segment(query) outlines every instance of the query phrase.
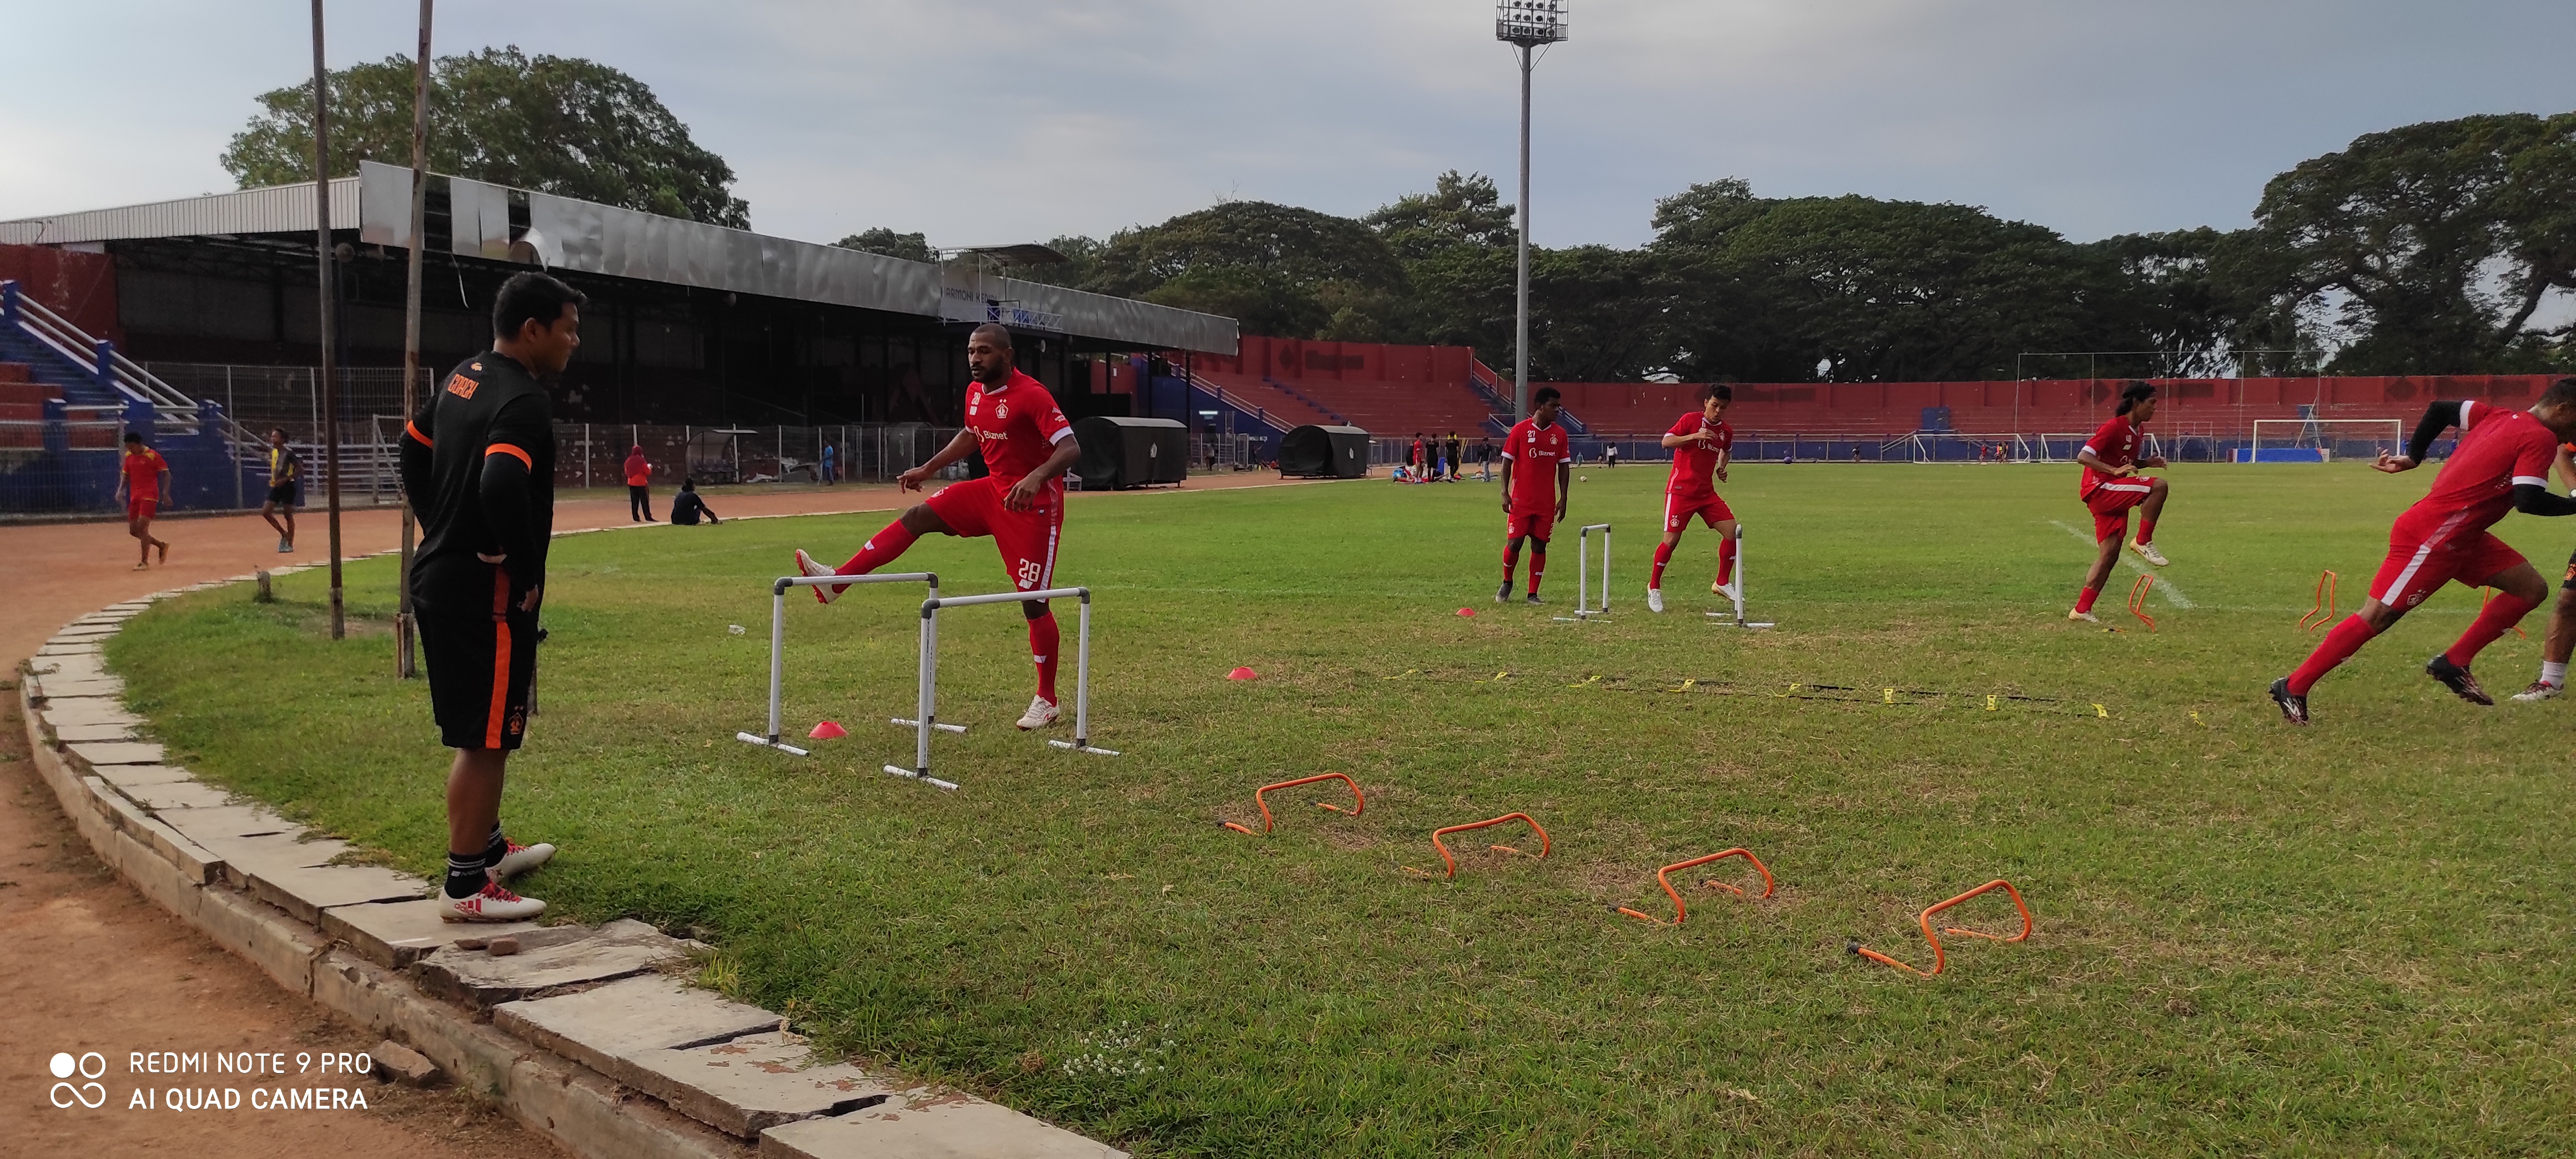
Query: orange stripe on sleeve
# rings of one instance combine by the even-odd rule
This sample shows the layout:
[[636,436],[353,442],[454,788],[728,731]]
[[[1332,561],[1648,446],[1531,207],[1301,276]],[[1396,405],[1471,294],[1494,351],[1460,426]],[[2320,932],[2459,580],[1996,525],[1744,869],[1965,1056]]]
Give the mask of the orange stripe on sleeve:
[[487,447],[485,455],[506,453],[519,459],[528,470],[533,471],[533,462],[531,456],[523,449],[511,444],[503,443],[494,443]]
[[435,448],[432,439],[420,431],[412,421],[406,420],[405,429],[407,434],[427,447]]
[[508,700],[513,641],[506,615],[509,587],[506,571],[495,566],[495,658],[484,748],[497,749],[501,747]]

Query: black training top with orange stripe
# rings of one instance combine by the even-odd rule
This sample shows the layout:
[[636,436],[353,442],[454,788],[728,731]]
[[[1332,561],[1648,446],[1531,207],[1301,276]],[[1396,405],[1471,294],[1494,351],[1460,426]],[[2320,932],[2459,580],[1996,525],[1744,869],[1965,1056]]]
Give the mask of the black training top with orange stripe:
[[490,567],[478,555],[505,555],[513,606],[533,587],[541,584],[551,526],[556,453],[548,394],[519,362],[490,350],[467,359],[427,394],[406,426],[400,463],[404,486],[423,528],[410,577],[415,608],[423,615],[480,616],[492,613],[493,583]]

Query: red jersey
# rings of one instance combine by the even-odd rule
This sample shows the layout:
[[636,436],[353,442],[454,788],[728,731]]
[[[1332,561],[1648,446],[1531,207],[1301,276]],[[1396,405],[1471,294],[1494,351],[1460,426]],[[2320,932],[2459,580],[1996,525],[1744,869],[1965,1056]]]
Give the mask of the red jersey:
[[2442,466],[2430,492],[2399,518],[2400,522],[2432,520],[2449,529],[2453,536],[2482,530],[2493,525],[2511,510],[2511,490],[2517,484],[2547,485],[2547,475],[2554,461],[2559,439],[2528,412],[2462,401],[2459,425],[2462,431],[2453,454]]
[[[2136,461],[2141,434],[2135,422],[2125,414],[2113,418],[2101,426],[2084,445],[2105,466],[2113,468],[2128,467]],[[2089,465],[2084,468],[2078,497],[2089,498],[2099,486],[2121,476],[2099,472]]]
[[145,447],[131,454],[123,455],[121,464],[127,483],[129,499],[158,499],[159,472],[167,469],[166,461],[153,449]]
[[1569,444],[1565,428],[1557,423],[1542,427],[1534,419],[1521,421],[1509,431],[1502,456],[1513,463],[1511,479],[1511,512],[1524,514],[1553,513],[1557,504],[1556,484],[1560,465],[1569,462]]
[[1722,453],[1731,451],[1732,427],[1724,421],[1709,423],[1702,412],[1694,411],[1681,417],[1667,433],[1676,436],[1688,436],[1705,429],[1714,433],[1713,441],[1688,443],[1673,448],[1673,458],[1667,485],[1667,494],[1685,498],[1706,498],[1714,495],[1713,476]]
[[1006,487],[1037,470],[1052,453],[1056,442],[1072,436],[1071,428],[1052,394],[1034,379],[1015,369],[998,392],[977,384],[968,387],[963,425],[978,438],[983,458],[991,475]]

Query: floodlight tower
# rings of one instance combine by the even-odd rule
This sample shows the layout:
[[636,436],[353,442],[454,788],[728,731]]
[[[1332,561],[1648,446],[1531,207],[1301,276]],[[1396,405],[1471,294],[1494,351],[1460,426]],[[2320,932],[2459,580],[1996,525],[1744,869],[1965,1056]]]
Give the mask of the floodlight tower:
[[1529,412],[1528,357],[1529,335],[1530,139],[1531,90],[1535,48],[1567,40],[1567,11],[1571,0],[1497,0],[1496,37],[1517,47],[1522,77],[1520,106],[1518,231],[1514,419],[1525,419]]

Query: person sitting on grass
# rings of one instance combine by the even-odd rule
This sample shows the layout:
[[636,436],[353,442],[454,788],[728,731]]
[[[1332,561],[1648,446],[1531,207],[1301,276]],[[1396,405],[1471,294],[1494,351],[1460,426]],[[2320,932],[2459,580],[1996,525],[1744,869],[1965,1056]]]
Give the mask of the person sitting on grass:
[[699,518],[702,513],[709,525],[720,525],[721,521],[696,491],[693,479],[684,479],[677,495],[673,498],[669,514],[669,522],[674,525],[693,526],[699,524]]

